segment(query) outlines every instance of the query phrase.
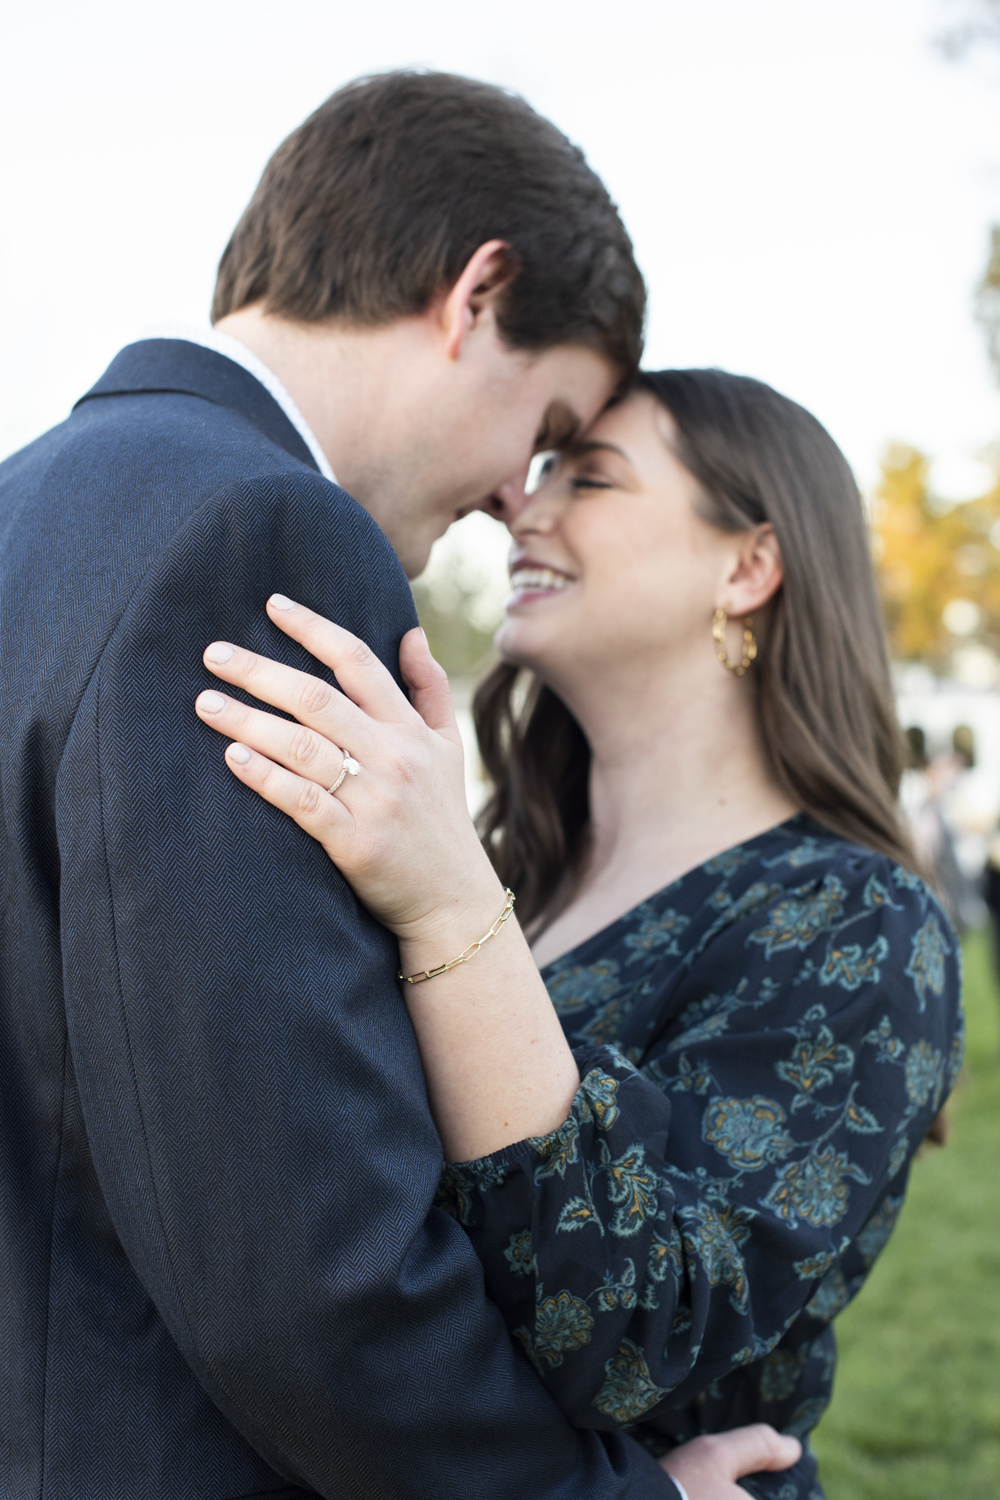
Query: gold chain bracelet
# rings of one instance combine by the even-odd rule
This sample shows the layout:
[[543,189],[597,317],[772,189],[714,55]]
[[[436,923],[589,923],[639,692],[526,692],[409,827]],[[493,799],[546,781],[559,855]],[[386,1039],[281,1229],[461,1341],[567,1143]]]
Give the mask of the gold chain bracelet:
[[412,985],[434,978],[471,959],[489,939],[496,935],[512,913],[515,901],[515,894],[509,889],[505,888],[506,904],[502,912],[485,935],[465,949],[459,956],[436,967],[411,975],[405,975],[401,972],[397,974],[398,979]]

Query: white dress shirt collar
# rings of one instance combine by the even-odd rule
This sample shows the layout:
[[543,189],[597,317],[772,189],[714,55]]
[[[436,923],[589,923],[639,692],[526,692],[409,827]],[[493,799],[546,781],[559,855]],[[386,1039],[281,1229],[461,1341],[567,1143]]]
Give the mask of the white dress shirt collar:
[[238,364],[259,381],[277,403],[302,438],[314,459],[321,474],[332,483],[337,483],[334,472],[315,435],[290,394],[275,374],[243,343],[230,335],[181,323],[166,323],[144,329],[140,339],[175,339],[194,343],[220,354]]

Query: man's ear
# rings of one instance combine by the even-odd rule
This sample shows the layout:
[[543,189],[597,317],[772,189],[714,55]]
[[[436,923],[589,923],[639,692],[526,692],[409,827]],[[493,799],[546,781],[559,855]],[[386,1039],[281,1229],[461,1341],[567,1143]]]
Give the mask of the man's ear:
[[493,315],[498,297],[514,277],[517,268],[509,244],[500,240],[490,240],[476,250],[456,282],[440,305],[438,316],[445,336],[445,348],[448,358],[454,360],[459,357],[463,341],[481,322],[484,316]]
[[736,619],[747,616],[762,608],[775,594],[783,582],[783,568],[779,545],[772,524],[765,523],[737,536],[737,556],[724,582],[721,596],[717,603]]

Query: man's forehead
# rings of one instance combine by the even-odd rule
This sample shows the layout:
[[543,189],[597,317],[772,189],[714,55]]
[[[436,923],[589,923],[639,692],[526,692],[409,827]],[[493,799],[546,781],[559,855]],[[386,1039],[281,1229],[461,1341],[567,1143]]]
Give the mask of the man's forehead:
[[564,416],[569,412],[576,427],[593,420],[615,395],[621,384],[621,372],[604,353],[585,345],[571,344],[559,346],[542,354],[542,362],[548,356],[549,397],[548,417],[553,420],[557,412]]
[[544,432],[546,447],[554,449],[562,449],[568,446],[582,429],[583,424],[581,415],[567,399],[555,398],[549,404],[544,415]]

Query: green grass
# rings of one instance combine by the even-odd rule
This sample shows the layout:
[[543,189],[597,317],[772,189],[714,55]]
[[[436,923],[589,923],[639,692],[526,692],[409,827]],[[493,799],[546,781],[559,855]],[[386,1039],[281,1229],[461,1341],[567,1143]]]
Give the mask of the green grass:
[[978,931],[965,939],[965,959],[968,1042],[966,1069],[951,1103],[952,1133],[945,1149],[927,1148],[913,1168],[907,1200],[897,1230],[857,1299],[836,1322],[840,1356],[833,1402],[814,1439],[828,1500],[996,1500],[1000,1495],[1000,1000],[988,934]]

